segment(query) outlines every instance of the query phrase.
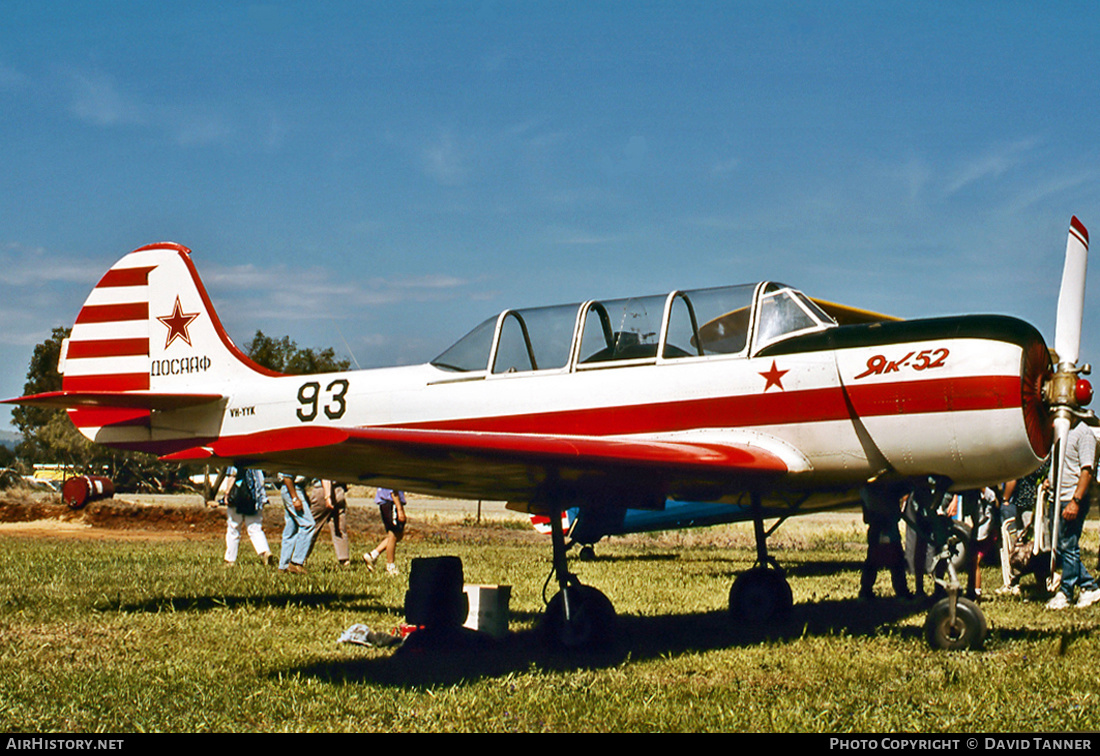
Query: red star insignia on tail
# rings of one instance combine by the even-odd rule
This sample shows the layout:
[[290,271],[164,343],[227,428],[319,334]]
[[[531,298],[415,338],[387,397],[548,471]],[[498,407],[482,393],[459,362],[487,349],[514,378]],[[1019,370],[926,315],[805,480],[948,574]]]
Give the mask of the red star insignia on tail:
[[156,318],[168,328],[168,333],[165,345],[165,350],[176,338],[180,338],[191,347],[191,341],[188,332],[188,328],[191,322],[198,317],[200,313],[187,314],[183,313],[180,300],[177,296],[172,314],[168,316],[161,316]]
[[781,382],[782,377],[790,370],[778,370],[774,359],[770,371],[758,373],[767,380],[764,389],[765,393],[770,387],[775,386],[781,390],[785,390]]

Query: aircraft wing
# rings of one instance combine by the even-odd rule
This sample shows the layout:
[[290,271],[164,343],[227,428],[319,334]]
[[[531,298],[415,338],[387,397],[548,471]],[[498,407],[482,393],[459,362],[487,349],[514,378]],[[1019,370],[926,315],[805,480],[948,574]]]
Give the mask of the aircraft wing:
[[539,500],[551,490],[557,495],[582,497],[598,504],[601,497],[640,508],[661,506],[669,494],[713,493],[742,490],[786,474],[790,468],[779,455],[761,445],[711,436],[699,439],[637,436],[600,437],[376,427],[351,429],[314,427],[279,430],[223,439],[162,457],[171,461],[195,461],[215,458],[233,460],[240,464],[283,470],[312,470],[323,476],[424,493],[459,497],[531,502]]

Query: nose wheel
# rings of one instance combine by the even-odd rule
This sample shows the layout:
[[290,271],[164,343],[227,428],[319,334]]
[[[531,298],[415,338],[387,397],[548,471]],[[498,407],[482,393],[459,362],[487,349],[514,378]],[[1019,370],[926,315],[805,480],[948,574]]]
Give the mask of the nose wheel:
[[973,541],[978,525],[977,497],[966,491],[960,498],[964,513],[973,519],[969,527],[962,521],[950,518],[940,513],[941,504],[949,495],[949,480],[930,478],[925,486],[914,492],[913,500],[917,507],[915,519],[907,519],[911,527],[916,529],[933,550],[930,571],[937,586],[947,596],[933,605],[927,614],[924,626],[924,635],[929,647],[935,650],[977,650],[983,646],[988,634],[988,622],[983,612],[973,600],[963,597],[964,589],[959,577],[959,571],[966,569],[970,571],[970,590],[974,585],[976,565],[970,555],[975,545]]
[[950,597],[937,602],[928,613],[924,627],[925,638],[930,647],[937,650],[976,650],[981,648],[988,633],[988,625],[984,614],[975,603],[965,598],[954,599]]

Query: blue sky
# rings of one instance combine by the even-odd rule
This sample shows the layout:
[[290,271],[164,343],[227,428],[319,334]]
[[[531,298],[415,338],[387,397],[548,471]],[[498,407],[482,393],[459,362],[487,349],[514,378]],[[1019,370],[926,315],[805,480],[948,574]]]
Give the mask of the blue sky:
[[[365,367],[426,361],[499,309],[771,279],[787,282],[815,296],[908,317],[966,312],[1002,312],[1029,319],[1051,340],[1068,222],[1073,213],[1100,234],[1100,158],[1096,3],[938,2],[270,2],[0,2],[0,395],[19,396],[32,350],[56,326],[69,326],[94,282],[123,253],[167,239],[189,246],[223,321],[239,344],[259,330],[313,347],[333,346]],[[1086,313],[1083,359],[1100,360],[1100,318],[1094,305]],[[1100,297],[1095,263],[1088,291]]]

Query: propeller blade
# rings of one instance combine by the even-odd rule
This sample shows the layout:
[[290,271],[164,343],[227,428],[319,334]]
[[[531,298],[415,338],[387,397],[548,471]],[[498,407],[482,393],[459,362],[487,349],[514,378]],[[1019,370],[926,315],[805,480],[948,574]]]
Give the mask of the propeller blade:
[[1072,422],[1072,413],[1077,402],[1072,386],[1078,371],[1076,363],[1079,357],[1087,266],[1088,231],[1075,215],[1071,220],[1067,241],[1065,260],[1058,303],[1054,348],[1058,362],[1053,383],[1055,388],[1052,396],[1053,424],[1053,442],[1051,464],[1051,489],[1050,498],[1052,511],[1051,552],[1051,576],[1055,574],[1059,534],[1061,523],[1061,488],[1065,473],[1066,446]]
[[1054,346],[1059,362],[1076,364],[1079,354],[1081,331],[1084,306],[1088,243],[1088,231],[1075,215],[1071,221],[1068,237],[1064,267],[1059,296]]

